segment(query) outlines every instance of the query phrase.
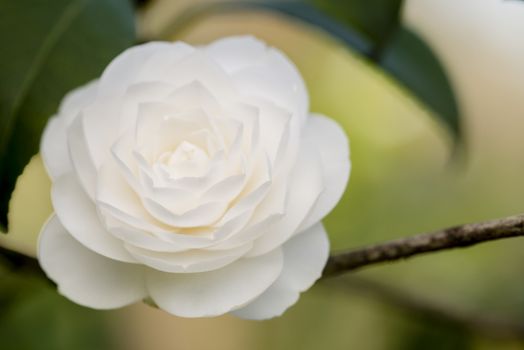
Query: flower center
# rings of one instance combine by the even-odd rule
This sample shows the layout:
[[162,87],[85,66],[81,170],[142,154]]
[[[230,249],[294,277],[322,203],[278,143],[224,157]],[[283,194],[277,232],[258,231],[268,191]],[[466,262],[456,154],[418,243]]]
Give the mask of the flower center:
[[184,141],[173,151],[169,151],[162,153],[158,159],[158,163],[162,165],[165,170],[167,170],[171,178],[175,179],[185,177],[195,177],[202,176],[207,171],[209,163],[209,157],[207,152],[190,142]]

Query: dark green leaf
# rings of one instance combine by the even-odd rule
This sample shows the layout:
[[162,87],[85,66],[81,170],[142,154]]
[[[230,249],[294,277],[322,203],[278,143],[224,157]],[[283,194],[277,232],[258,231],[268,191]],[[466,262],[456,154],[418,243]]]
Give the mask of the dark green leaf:
[[334,0],[330,1],[320,0],[306,0],[306,2],[313,4],[316,8],[342,24],[350,24],[349,28],[354,28],[371,43],[376,48],[380,48],[399,25],[402,0]]
[[59,102],[68,91],[100,75],[103,69],[113,57],[134,42],[135,35],[133,11],[130,0],[0,0],[0,40],[3,46],[0,60],[0,223],[7,227],[8,202],[17,177],[32,155],[38,151],[40,136],[48,118],[55,113]]
[[433,111],[435,116],[448,127],[458,141],[460,135],[460,123],[457,105],[451,85],[439,60],[429,47],[414,33],[404,28],[400,23],[402,0],[298,0],[296,1],[251,1],[247,2],[233,1],[216,2],[211,5],[207,4],[191,7],[177,19],[164,35],[168,37],[192,20],[209,12],[222,12],[257,7],[273,10],[295,17],[319,27],[341,40],[354,50],[381,66],[384,70],[392,75],[416,97]]
[[455,324],[450,324],[437,320],[426,319],[421,317],[412,317],[412,319],[405,319],[402,316],[393,327],[392,331],[394,335],[391,348],[407,350],[417,350],[421,349],[428,350],[438,350],[442,349],[451,350],[469,350],[474,349],[474,336],[469,330]]
[[412,92],[418,99],[435,112],[436,116],[448,127],[455,137],[460,137],[460,125],[457,105],[451,85],[439,60],[429,47],[414,33],[405,28],[399,23],[402,1],[398,0],[333,0],[329,1],[321,0],[302,0],[304,1],[277,3],[269,2],[265,6],[291,15],[321,27],[341,39],[352,48],[378,64]]
[[117,345],[111,336],[106,314],[102,312],[88,309],[72,303],[57,293],[55,288],[42,279],[22,273],[13,273],[0,270],[0,349],[5,350],[70,350],[115,349]]
[[400,81],[416,96],[434,111],[451,130],[455,136],[459,136],[460,131],[459,118],[456,101],[449,81],[447,78],[443,68],[432,51],[416,34],[405,28],[399,28],[391,38],[385,47],[379,61],[380,65]]

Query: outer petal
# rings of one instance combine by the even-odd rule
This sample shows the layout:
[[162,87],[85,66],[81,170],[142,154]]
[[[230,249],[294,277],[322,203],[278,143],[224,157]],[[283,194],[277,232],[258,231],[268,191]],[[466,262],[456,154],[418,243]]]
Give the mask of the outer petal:
[[118,308],[145,298],[147,294],[145,286],[142,267],[138,265],[123,263],[108,259],[85,248],[69,235],[56,216],[52,216],[43,228],[40,234],[38,256],[40,264],[50,279],[57,283],[60,293],[79,304],[93,308],[100,309]]
[[221,315],[246,304],[253,300],[265,291],[278,277],[282,269],[283,260],[281,250],[277,249],[271,253],[253,258],[241,259],[219,270],[192,274],[173,274],[149,270],[147,274],[147,283],[150,294],[159,307],[175,315],[185,317],[208,317]]
[[82,109],[93,100],[96,94],[97,86],[97,80],[86,85],[74,90],[65,96],[61,104],[58,115],[51,119],[45,129],[41,140],[40,151],[47,171],[49,175],[53,180],[64,174],[72,169],[72,164],[68,153],[66,132],[68,127],[77,116]]
[[232,37],[228,37],[215,41],[204,48],[207,54],[220,64],[225,71],[229,73],[245,68],[258,62],[263,60],[268,50],[266,44],[251,36],[236,36]]
[[271,287],[255,300],[246,306],[232,312],[237,316],[249,319],[265,319],[281,315],[286,309],[295,303],[298,299],[300,292],[307,290],[320,277],[327,260],[329,252],[329,242],[325,231],[321,223],[317,224],[289,241],[283,246],[284,260],[284,267],[280,276]]
[[42,136],[40,150],[46,170],[50,178],[54,180],[64,174],[71,171],[72,165],[69,155],[67,145],[66,129],[64,124],[64,120],[57,115],[49,120]]
[[136,261],[125,249],[122,242],[113,236],[105,229],[100,221],[94,205],[84,192],[72,174],[68,174],[61,177],[53,183],[52,192],[52,201],[55,211],[61,222],[76,240],[91,250],[109,258],[127,262],[134,262]]
[[287,191],[286,206],[283,217],[273,225],[267,227],[267,232],[264,232],[255,242],[253,248],[248,254],[248,256],[254,256],[266,253],[282,245],[296,233],[299,226],[309,214],[324,189],[324,185],[320,165],[320,161],[318,156],[310,143],[304,142],[301,146],[300,152],[293,169],[290,174],[284,174],[287,180],[291,179],[287,185],[287,189],[283,186],[278,190],[283,191]]
[[205,52],[217,62],[228,73],[232,75],[236,85],[242,93],[265,98],[291,111],[298,113],[297,119],[303,120],[309,107],[308,95],[303,81],[294,64],[279,50],[271,47],[251,36],[237,36],[217,40],[206,47]]
[[61,102],[59,109],[59,114],[65,121],[65,125],[69,126],[76,117],[78,113],[84,108],[94,101],[97,95],[98,87],[98,79],[96,79],[84,85],[73,90],[67,94]]
[[166,56],[171,57],[171,52],[180,50],[182,56],[191,51],[187,46],[182,44],[174,48],[176,44],[164,42],[152,42],[132,47],[123,52],[110,63],[103,73],[100,79],[100,93],[103,95],[122,95],[128,87],[136,82],[143,69],[147,68],[147,64],[149,60],[159,53],[164,53]]
[[318,199],[314,207],[302,223],[299,230],[306,229],[326,216],[336,205],[344,193],[348,180],[350,172],[349,146],[347,136],[341,127],[332,119],[319,115],[312,115],[309,119],[305,129],[304,136],[314,147],[319,153],[322,167],[324,186],[324,190]]
[[309,108],[309,100],[305,86],[305,84],[293,63],[282,53],[276,49],[270,47],[260,64],[252,64],[243,69],[234,72],[232,76],[235,86],[244,96],[255,96],[269,100],[281,107],[292,112],[295,127],[299,127],[306,119]]
[[85,137],[83,123],[83,119],[80,114],[71,124],[68,130],[67,138],[70,157],[75,173],[79,180],[79,181],[87,195],[92,199],[94,198],[96,191],[96,184],[97,178],[96,169],[91,158]]

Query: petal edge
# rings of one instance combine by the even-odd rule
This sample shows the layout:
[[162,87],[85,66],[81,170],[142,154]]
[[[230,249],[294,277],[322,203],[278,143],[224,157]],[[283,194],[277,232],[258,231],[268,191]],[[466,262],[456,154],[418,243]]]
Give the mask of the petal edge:
[[38,259],[42,268],[50,279],[57,283],[60,293],[71,300],[81,305],[97,309],[107,309],[118,308],[139,301],[147,296],[143,275],[143,269],[140,265],[124,263],[109,259],[90,251],[75,240],[62,225],[56,215],[53,215],[44,226],[40,234],[38,248]]

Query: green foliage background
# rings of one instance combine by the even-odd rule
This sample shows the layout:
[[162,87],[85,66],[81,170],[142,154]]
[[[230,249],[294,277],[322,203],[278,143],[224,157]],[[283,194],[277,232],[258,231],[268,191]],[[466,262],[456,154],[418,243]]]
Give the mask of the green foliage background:
[[0,0],[0,40],[3,46],[0,61],[0,223],[5,230],[7,226],[8,203],[17,178],[32,155],[38,152],[40,137],[48,118],[55,114],[59,103],[67,92],[99,76],[107,64],[120,52],[134,43],[135,37],[133,8],[128,0]]
[[[515,150],[502,160],[487,154],[480,163],[475,149],[470,149],[466,159],[450,162],[453,136],[459,135],[458,107],[439,59],[420,37],[414,37],[398,23],[398,1],[321,1],[311,0],[293,8],[273,5],[273,9],[310,21],[316,27],[324,25],[325,18],[336,18],[327,34],[295,23],[304,40],[281,34],[286,28],[255,27],[242,22],[237,26],[227,26],[246,13],[206,13],[170,36],[198,43],[226,34],[254,33],[285,51],[300,68],[311,94],[311,109],[333,117],[343,125],[351,139],[353,169],[349,187],[341,203],[326,221],[334,251],[471,221],[477,221],[524,211],[524,186],[520,185],[524,166]],[[57,294],[55,288],[38,278],[2,269],[0,273],[0,349],[222,349],[451,349],[524,349],[517,341],[500,342],[440,322],[414,317],[407,310],[399,310],[361,293],[342,290],[333,285],[319,285],[308,292],[283,317],[264,322],[248,322],[226,316],[211,320],[188,320],[171,317],[141,305],[109,313],[91,310],[74,305]],[[524,244],[519,240],[507,240],[471,249],[430,255],[402,263],[371,268],[358,273],[400,287],[433,300],[445,301],[462,309],[498,313],[524,322],[524,279],[520,278]],[[33,127],[19,130],[30,133],[5,142],[1,162],[11,181],[37,147],[39,132],[56,107],[60,96],[71,87],[97,76],[103,64],[132,41],[133,22],[128,2],[85,0],[85,4],[107,9],[106,16],[89,15],[79,33],[72,31],[68,54],[56,52],[55,75],[66,74],[64,87],[45,75],[47,86],[35,89],[36,97],[43,91],[50,94],[45,105],[26,103],[30,111],[20,110],[19,120],[28,120]],[[69,3],[65,0],[50,2],[0,0],[0,9],[41,5],[28,14],[8,16],[0,10],[0,31],[11,40],[14,28],[27,26],[26,16],[42,19],[45,13],[56,16],[59,11],[53,7]],[[21,51],[14,46],[0,63],[1,122],[5,122],[13,101],[5,92],[20,82],[14,66]],[[116,42],[106,44],[107,51],[77,50],[86,29]],[[70,62],[91,62],[86,55],[94,52],[100,56],[96,67],[84,70],[77,65],[64,73]],[[359,36],[358,42],[368,42],[369,51],[347,47],[348,35]],[[15,168],[10,163],[23,142],[26,147]],[[198,34],[200,26],[208,26],[207,35]],[[376,8],[385,9],[387,13],[377,12]],[[447,132],[444,125],[455,131]]]

